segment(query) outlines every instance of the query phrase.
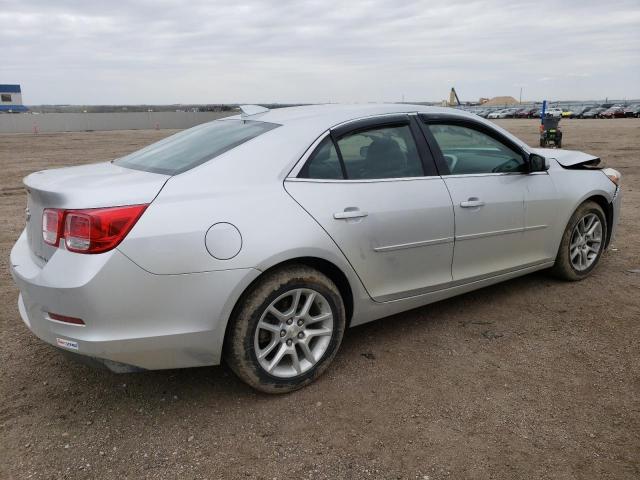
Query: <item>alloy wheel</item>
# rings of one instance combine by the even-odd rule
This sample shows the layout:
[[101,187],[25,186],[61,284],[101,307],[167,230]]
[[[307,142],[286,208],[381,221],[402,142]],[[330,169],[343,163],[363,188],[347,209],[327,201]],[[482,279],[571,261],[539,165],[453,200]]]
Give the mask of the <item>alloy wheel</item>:
[[333,312],[327,299],[317,291],[307,288],[299,288],[288,291],[277,298],[262,313],[254,335],[254,353],[260,365],[268,374],[281,378],[288,378],[300,375],[312,369],[322,358],[330,344],[334,326]]
[[574,269],[578,271],[582,271],[586,270],[592,266],[596,260],[600,252],[602,245],[602,234],[603,230],[601,221],[597,215],[593,213],[589,213],[580,219],[575,226],[573,230],[570,242],[569,249],[571,263]]

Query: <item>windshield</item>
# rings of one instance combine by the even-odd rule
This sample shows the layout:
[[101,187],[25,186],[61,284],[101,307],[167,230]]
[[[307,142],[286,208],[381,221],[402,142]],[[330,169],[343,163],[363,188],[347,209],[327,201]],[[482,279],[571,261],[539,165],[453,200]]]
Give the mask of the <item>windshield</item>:
[[116,165],[133,169],[169,175],[176,175],[203,163],[231,149],[279,126],[278,124],[255,121],[231,120],[217,120],[185,130],[114,161]]

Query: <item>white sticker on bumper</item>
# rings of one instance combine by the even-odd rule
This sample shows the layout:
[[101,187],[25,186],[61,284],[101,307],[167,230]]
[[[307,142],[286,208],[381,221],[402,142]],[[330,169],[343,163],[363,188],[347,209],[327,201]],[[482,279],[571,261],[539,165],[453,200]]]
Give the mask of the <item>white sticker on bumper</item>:
[[57,344],[60,347],[76,350],[78,350],[78,343],[74,341],[69,340],[60,338],[56,338]]

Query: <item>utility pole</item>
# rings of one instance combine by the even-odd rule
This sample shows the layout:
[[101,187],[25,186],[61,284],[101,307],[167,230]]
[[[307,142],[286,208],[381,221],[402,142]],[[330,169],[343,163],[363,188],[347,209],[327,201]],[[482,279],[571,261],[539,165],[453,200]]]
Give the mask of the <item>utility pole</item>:
[[521,86],[520,88],[520,92],[519,101],[520,105],[522,102],[522,92],[523,88]]

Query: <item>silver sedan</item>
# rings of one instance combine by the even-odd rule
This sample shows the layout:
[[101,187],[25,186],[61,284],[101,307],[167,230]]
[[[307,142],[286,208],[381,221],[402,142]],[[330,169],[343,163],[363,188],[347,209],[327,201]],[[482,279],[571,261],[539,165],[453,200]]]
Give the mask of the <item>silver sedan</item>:
[[598,167],[599,158],[576,151],[534,149],[492,123],[460,110],[406,105],[323,105],[270,110],[248,105],[240,115],[197,126],[111,162],[37,172],[24,179],[28,193],[27,225],[11,252],[11,271],[20,291],[19,310],[25,324],[44,341],[68,351],[98,360],[115,371],[176,368],[219,364],[223,360],[249,385],[266,392],[288,392],[310,383],[326,369],[339,349],[344,329],[542,269],[568,280],[582,280],[594,270],[614,234],[620,207],[620,173]]

